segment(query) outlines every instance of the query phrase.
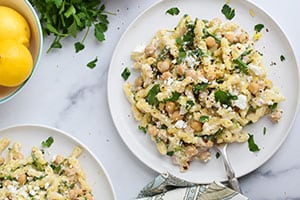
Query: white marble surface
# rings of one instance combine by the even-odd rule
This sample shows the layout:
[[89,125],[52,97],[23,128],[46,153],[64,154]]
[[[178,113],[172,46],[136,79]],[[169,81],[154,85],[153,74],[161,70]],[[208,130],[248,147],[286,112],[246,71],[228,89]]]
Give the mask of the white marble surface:
[[[133,19],[156,0],[104,0],[108,10],[117,14],[109,17],[110,23],[106,41],[99,46],[91,36],[86,42],[86,50],[78,54],[73,53],[73,40],[65,40],[63,50],[57,51],[47,54],[45,53],[50,43],[50,38],[46,38],[44,42],[44,51],[38,69],[24,90],[10,101],[0,105],[0,128],[18,124],[28,123],[49,125],[63,130],[70,133],[79,139],[95,153],[104,165],[110,176],[118,199],[133,199],[144,185],[154,178],[157,174],[135,158],[122,141],[117,132],[111,119],[108,107],[106,86],[107,72],[114,48],[123,32]],[[269,200],[300,199],[299,185],[300,181],[300,160],[298,156],[300,151],[300,136],[298,131],[300,127],[300,119],[298,115],[295,124],[287,139],[277,153],[264,165],[252,173],[240,179],[244,193],[252,199]],[[258,5],[269,13],[285,31],[294,48],[296,57],[300,57],[300,42],[299,38],[300,28],[297,21],[300,17],[300,1],[294,0],[277,1],[261,0],[252,0]],[[87,62],[95,58],[98,55],[98,66],[92,70],[84,66]]]

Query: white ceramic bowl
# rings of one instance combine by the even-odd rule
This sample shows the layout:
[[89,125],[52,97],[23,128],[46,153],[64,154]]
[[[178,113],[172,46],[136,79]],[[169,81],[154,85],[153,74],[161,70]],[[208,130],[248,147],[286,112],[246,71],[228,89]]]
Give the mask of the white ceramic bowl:
[[42,52],[43,40],[43,36],[41,27],[39,19],[37,14],[34,9],[31,5],[27,0],[0,0],[0,5],[5,6],[12,8],[21,14],[26,19],[29,24],[31,31],[31,36],[30,47],[29,49],[32,55],[33,59],[33,69],[30,76],[29,77],[25,82],[20,85],[16,87],[6,87],[0,86],[0,104],[5,102],[11,99],[12,98],[23,89],[33,74],[39,62]]

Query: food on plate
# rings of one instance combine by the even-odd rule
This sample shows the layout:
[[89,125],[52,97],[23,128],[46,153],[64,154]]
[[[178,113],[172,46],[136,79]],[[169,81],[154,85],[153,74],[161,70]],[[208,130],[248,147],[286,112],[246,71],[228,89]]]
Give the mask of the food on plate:
[[19,85],[23,83],[30,75],[32,71],[33,67],[33,59],[31,53],[28,48],[30,47],[30,36],[31,38],[30,28],[26,20],[23,16],[13,9],[5,6],[0,6],[0,85],[7,87],[14,87]]
[[[46,161],[44,149],[40,149],[37,147],[33,147],[30,156],[25,157],[21,151],[21,144],[17,142],[10,147],[9,148],[10,140],[3,138],[5,139],[0,139],[0,199],[30,199],[35,200],[39,199],[58,200],[63,200],[67,199],[74,200],[92,200],[93,196],[91,192],[91,189],[86,180],[85,174],[79,163],[78,158],[83,150],[79,147],[75,147],[72,153],[67,158],[60,155],[56,155],[51,162]],[[6,159],[2,154],[7,149],[8,151]]]
[[159,30],[149,44],[140,46],[132,52],[133,68],[141,73],[133,82],[135,83],[125,82],[124,90],[128,100],[130,102],[135,119],[140,122],[139,129],[146,130],[156,144],[158,150],[161,154],[171,156],[174,163],[180,166],[180,171],[188,170],[191,161],[195,160],[208,161],[211,156],[210,150],[214,144],[240,142],[246,142],[249,138],[249,134],[242,129],[249,124],[255,123],[261,118],[266,115],[270,116],[271,120],[277,122],[281,119],[282,111],[277,104],[285,99],[278,88],[274,87],[272,81],[267,78],[267,70],[263,63],[263,55],[255,49],[254,42],[246,31],[239,28],[239,25],[231,21],[224,22],[217,18],[210,20],[193,19],[189,16],[185,15],[174,30]]

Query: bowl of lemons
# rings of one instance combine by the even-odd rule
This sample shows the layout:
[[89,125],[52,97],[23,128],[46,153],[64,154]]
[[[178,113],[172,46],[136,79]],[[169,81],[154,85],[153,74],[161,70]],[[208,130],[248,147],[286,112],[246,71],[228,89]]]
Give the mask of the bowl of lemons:
[[22,90],[34,72],[39,62],[42,53],[43,37],[42,31],[38,16],[30,3],[26,0],[0,0],[0,103],[4,103],[13,97]]

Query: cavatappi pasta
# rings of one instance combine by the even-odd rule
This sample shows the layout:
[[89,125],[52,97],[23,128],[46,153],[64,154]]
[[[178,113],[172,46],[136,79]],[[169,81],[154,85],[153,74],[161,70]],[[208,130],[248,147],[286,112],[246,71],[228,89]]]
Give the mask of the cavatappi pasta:
[[138,48],[132,52],[131,57],[134,62],[133,68],[140,71],[140,76],[136,78],[134,84],[127,82],[124,86],[125,93],[132,107],[135,119],[140,122],[140,128],[146,130],[156,144],[158,150],[161,154],[171,156],[174,163],[180,166],[181,171],[188,170],[191,160],[198,159],[207,162],[210,158],[210,149],[216,143],[246,142],[250,136],[242,130],[247,124],[257,122],[262,116],[269,115],[274,122],[278,122],[281,117],[282,111],[276,105],[285,99],[267,77],[266,68],[262,62],[262,55],[254,47],[254,43],[246,31],[239,28],[237,24],[228,21],[224,22],[217,18],[208,21],[199,19],[193,20],[186,14],[174,30],[159,30],[149,44]]
[[[79,147],[75,147],[71,155],[65,158],[60,155],[55,156],[54,160],[50,162],[47,161],[44,156],[43,151],[36,147],[33,147],[30,156],[26,157],[21,152],[21,143],[14,143],[11,147],[7,148],[11,142],[7,139],[0,139],[0,199],[5,200],[92,200],[93,198],[90,186],[87,184],[85,174],[79,164],[77,159],[83,150]],[[2,152],[8,148],[8,154],[6,158],[3,157]]]

